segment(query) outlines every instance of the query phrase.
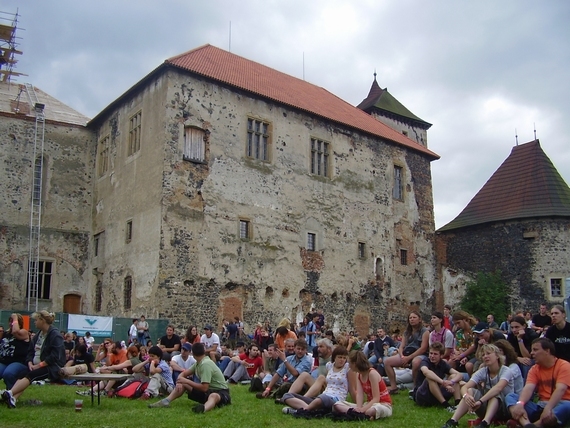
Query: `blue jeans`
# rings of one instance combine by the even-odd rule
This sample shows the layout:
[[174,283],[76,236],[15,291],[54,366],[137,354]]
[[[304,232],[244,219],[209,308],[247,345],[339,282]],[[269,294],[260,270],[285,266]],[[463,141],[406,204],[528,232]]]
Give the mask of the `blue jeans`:
[[[561,400],[554,408],[553,412],[561,426],[565,425],[570,419],[570,401]],[[540,401],[536,403],[530,401],[524,405],[524,407],[530,421],[533,422],[539,420],[543,410],[547,403],[544,401]],[[507,408],[516,404],[519,398],[519,395],[515,393],[511,393],[506,396],[506,404]]]
[[23,377],[27,374],[29,370],[27,366],[18,362],[14,362],[7,365],[0,363],[0,379],[4,380],[7,389],[11,389],[17,380]]

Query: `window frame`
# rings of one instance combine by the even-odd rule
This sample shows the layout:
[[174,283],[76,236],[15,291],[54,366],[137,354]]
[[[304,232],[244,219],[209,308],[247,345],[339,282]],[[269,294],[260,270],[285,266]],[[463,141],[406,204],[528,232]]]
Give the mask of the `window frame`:
[[102,304],[103,296],[102,297],[103,291],[103,285],[101,280],[98,280],[95,286],[95,311],[97,312],[101,312],[102,308]]
[[[252,223],[250,219],[244,218],[239,218],[238,223],[238,235],[240,239],[245,240],[251,240],[252,238]],[[245,232],[242,227],[243,226],[245,226]]]
[[[38,276],[38,293],[37,300],[51,300],[51,297],[53,289],[55,273],[55,264],[54,260],[46,259],[39,259]],[[30,286],[29,282],[31,265],[36,262],[30,260],[28,263],[28,270],[26,292],[26,299],[29,297],[35,300],[36,296],[34,295],[30,295],[29,285]],[[49,264],[51,270],[47,273],[46,268]],[[49,279],[47,286],[47,298],[46,295],[46,279]]]
[[131,275],[127,275],[124,279],[123,286],[123,306],[125,310],[127,310],[131,309],[132,305],[132,277]]
[[141,147],[142,115],[142,110],[143,109],[139,110],[129,118],[129,128],[128,145],[127,158],[139,152]]
[[[183,160],[198,163],[206,163],[206,137],[207,131],[199,127],[190,125],[188,126],[184,126],[183,135]],[[194,131],[199,132],[200,136],[193,137]]]
[[330,178],[330,164],[331,142],[314,137],[310,137],[310,167],[309,172],[313,175]]
[[403,249],[400,249],[400,264],[403,266],[407,266],[408,264],[408,251],[409,250],[401,248]]
[[393,170],[393,184],[392,195],[393,199],[401,201],[405,200],[404,199],[404,168],[400,165],[395,164]]
[[271,151],[272,143],[271,139],[272,135],[271,128],[271,122],[258,118],[249,116],[247,117],[246,146],[246,157],[269,163],[271,162]]
[[307,232],[306,241],[306,250],[309,251],[317,251],[317,233],[313,232]]
[[358,244],[357,250],[358,258],[361,259],[366,259],[366,243],[362,241],[359,241]]
[[[565,282],[563,277],[555,276],[553,276],[548,278],[549,291],[550,297],[553,299],[559,299],[564,298],[565,295],[564,290],[565,286]],[[555,295],[553,292],[553,282],[555,281],[559,281],[558,288],[559,286],[559,294]]]
[[109,170],[110,152],[110,135],[108,134],[100,140],[98,145],[97,168],[97,174],[99,178],[103,177]]
[[125,241],[127,244],[131,242],[133,237],[133,223],[132,219],[128,219],[126,223],[125,236]]

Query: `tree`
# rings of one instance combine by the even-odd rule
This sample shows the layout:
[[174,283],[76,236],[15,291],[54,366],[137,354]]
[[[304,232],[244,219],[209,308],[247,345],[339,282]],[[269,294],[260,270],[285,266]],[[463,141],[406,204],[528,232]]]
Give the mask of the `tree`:
[[493,314],[498,323],[505,319],[509,311],[509,296],[510,290],[508,286],[501,278],[501,271],[498,270],[493,273],[478,272],[475,280],[466,283],[466,291],[460,303],[461,308],[484,321],[488,314]]

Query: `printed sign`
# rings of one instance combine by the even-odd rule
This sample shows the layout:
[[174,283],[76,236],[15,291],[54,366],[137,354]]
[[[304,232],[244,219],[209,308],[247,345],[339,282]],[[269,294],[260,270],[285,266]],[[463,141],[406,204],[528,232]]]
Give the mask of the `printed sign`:
[[88,330],[93,337],[111,337],[112,335],[113,317],[105,317],[84,315],[68,314],[68,331],[76,331],[78,335],[84,336]]

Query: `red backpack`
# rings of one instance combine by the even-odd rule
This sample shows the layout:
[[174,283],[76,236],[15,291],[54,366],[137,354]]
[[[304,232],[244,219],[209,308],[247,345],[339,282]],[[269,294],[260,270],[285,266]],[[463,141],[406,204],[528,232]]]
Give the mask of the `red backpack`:
[[115,389],[115,396],[134,399],[141,397],[147,388],[149,382],[140,380],[130,379],[125,382]]

